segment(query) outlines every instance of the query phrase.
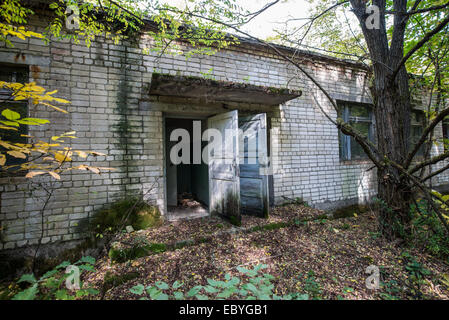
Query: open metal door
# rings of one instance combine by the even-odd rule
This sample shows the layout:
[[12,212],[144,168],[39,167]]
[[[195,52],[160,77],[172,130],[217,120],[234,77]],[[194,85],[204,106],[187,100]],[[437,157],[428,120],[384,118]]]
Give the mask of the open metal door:
[[254,215],[261,217],[268,217],[269,211],[269,199],[268,176],[265,169],[268,164],[267,143],[267,126],[266,113],[254,115],[239,118],[239,127],[242,132],[240,139],[240,155],[243,160],[240,165],[240,186],[241,208],[242,214]]
[[209,148],[212,140],[215,146],[207,150],[209,167],[209,183],[210,213],[219,215],[227,219],[232,223],[236,225],[241,225],[240,202],[239,160],[238,111],[236,110],[225,113],[208,118],[208,134]]

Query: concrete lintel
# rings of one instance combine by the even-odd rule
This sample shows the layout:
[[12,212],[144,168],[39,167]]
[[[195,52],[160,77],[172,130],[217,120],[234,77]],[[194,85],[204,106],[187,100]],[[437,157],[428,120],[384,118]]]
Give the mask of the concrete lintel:
[[197,77],[174,76],[162,74],[153,74],[150,89],[150,96],[171,97],[175,97],[189,99],[194,99],[202,103],[232,102],[243,103],[260,104],[272,106],[276,106],[301,96],[302,92],[299,90],[294,90],[283,88],[278,88],[261,86],[257,86],[249,84],[224,81],[219,81]]
[[50,57],[33,55],[32,54],[13,52],[6,52],[0,51],[0,60],[4,63],[27,65],[49,66],[50,64]]

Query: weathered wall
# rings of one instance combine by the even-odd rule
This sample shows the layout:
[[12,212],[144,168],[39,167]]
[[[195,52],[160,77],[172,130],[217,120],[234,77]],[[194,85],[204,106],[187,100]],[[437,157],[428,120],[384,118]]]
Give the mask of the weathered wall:
[[[24,178],[0,179],[1,206],[0,221],[2,227],[0,249],[9,249],[37,243],[43,227],[43,243],[81,239],[84,235],[78,225],[93,214],[94,210],[130,192],[141,191],[164,211],[165,192],[163,146],[163,112],[206,115],[227,111],[220,105],[192,105],[187,102],[175,103],[148,96],[152,72],[176,75],[197,76],[212,69],[212,75],[215,79],[302,90],[304,95],[277,108],[253,105],[230,105],[244,112],[248,110],[268,112],[272,127],[280,129],[279,148],[275,155],[279,163],[279,170],[273,177],[275,203],[283,202],[285,196],[290,198],[301,197],[317,206],[324,207],[355,201],[363,201],[375,193],[374,170],[367,171],[371,166],[369,162],[341,162],[339,158],[338,131],[319,111],[318,103],[335,118],[336,114],[317,88],[293,67],[268,54],[243,46],[237,49],[223,51],[213,56],[195,56],[188,60],[183,56],[159,56],[155,54],[141,55],[141,49],[130,43],[117,45],[105,40],[93,42],[91,47],[64,41],[52,41],[47,45],[36,39],[15,42],[15,49],[0,47],[0,60],[5,63],[30,65],[30,80],[51,90],[58,89],[58,95],[71,101],[67,115],[40,107],[30,107],[30,115],[50,119],[52,124],[29,132],[42,139],[48,139],[55,134],[75,130],[78,138],[70,142],[74,149],[94,150],[108,155],[92,160],[91,165],[113,167],[117,170],[99,175],[73,171],[49,188],[55,188],[55,193],[44,213],[43,222],[40,213],[46,193]],[[348,64],[305,59],[301,63],[337,98],[349,101],[369,101],[364,73],[353,69]],[[49,177],[40,177],[32,180],[48,185]],[[148,39],[140,39],[140,47],[151,45]],[[25,57],[15,57],[19,51]],[[40,22],[35,22],[38,32]]]

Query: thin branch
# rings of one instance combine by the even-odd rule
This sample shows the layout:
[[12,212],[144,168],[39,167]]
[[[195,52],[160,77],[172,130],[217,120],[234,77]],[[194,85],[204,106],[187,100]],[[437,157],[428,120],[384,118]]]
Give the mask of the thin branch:
[[423,133],[418,141],[415,145],[413,149],[407,156],[406,160],[403,167],[407,168],[409,167],[414,157],[423,143],[424,143],[429,133],[433,131],[433,130],[438,124],[440,122],[448,115],[449,115],[449,108],[446,108],[439,113],[425,129]]
[[408,170],[409,173],[412,174],[421,169],[429,165],[432,165],[437,163],[448,158],[449,158],[449,151],[441,154],[432,158],[421,162],[417,164],[413,167]]
[[427,33],[422,40],[421,40],[410,50],[408,52],[401,60],[393,73],[390,78],[390,81],[393,82],[395,78],[401,69],[412,55],[431,39],[431,38],[443,29],[449,22],[449,14],[437,27]]
[[421,9],[413,10],[413,8],[411,11],[407,12],[408,15],[412,15],[416,14],[425,13],[427,12],[439,10],[449,7],[449,2],[448,2],[444,4]]
[[424,182],[445,171],[449,169],[449,164],[436,171],[431,173],[427,176],[422,179],[423,183]]

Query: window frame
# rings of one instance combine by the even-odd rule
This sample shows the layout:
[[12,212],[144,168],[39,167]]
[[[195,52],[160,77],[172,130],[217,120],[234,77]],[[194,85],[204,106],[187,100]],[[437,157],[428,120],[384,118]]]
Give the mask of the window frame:
[[444,152],[445,152],[449,151],[449,144],[445,143],[444,139],[445,141],[449,140],[449,119],[444,119],[442,122],[442,132],[443,142]]
[[[29,66],[20,64],[2,64],[0,66],[0,80],[9,82],[28,83],[29,81]],[[24,100],[16,101],[11,98],[11,91],[7,89],[0,89],[0,114],[3,109],[10,108],[15,109],[10,106],[16,106],[19,108],[25,108],[24,112],[20,112],[17,109],[12,111],[19,112],[22,118],[29,117],[30,112],[28,100]],[[14,176],[22,176],[26,174],[26,171],[15,172],[12,170],[10,171],[0,172],[0,178]],[[11,158],[7,156],[7,161],[5,165],[19,165],[26,162],[29,158],[23,159],[13,158],[15,159],[14,163],[8,163]],[[29,128],[28,124],[23,126],[24,131],[20,132],[20,134],[29,135]],[[13,141],[20,143],[28,143],[28,138],[24,137],[22,141]],[[4,78],[10,77],[8,80]],[[5,105],[5,108],[1,107]]]
[[[375,143],[375,118],[373,112],[373,104],[355,102],[347,101],[336,101],[339,108],[339,114],[345,123],[369,123],[368,136],[368,140]],[[364,156],[360,158],[353,158],[351,151],[352,147],[352,142],[357,143],[352,136],[346,135],[339,131],[339,155],[340,161],[345,162],[350,161],[354,162],[361,161],[369,161],[368,155],[364,154]],[[367,108],[368,112],[368,117],[358,117],[350,115],[350,107],[360,107]]]
[[[413,127],[421,127],[421,131],[419,137],[417,138],[420,138],[426,126],[426,116],[424,111],[420,109],[416,108],[412,108],[411,112],[410,123],[410,152],[414,147],[415,145],[413,131]],[[424,156],[424,150],[426,143],[424,143],[418,150],[418,151],[415,156],[415,157],[419,158],[423,158]],[[421,122],[414,122],[414,118],[412,115],[413,113],[418,114],[421,118]]]

